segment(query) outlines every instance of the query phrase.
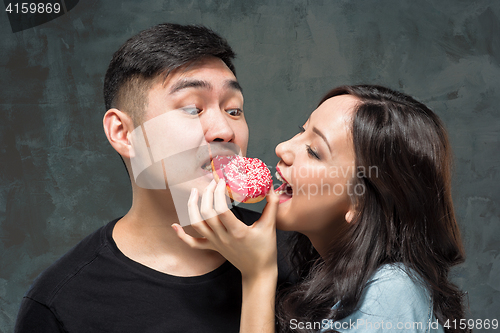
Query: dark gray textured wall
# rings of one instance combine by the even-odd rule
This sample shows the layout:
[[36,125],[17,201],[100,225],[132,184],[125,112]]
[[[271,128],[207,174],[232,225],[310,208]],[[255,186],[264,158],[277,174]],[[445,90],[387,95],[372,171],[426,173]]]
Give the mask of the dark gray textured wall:
[[131,198],[126,174],[117,155],[108,144],[102,130],[101,120],[104,112],[101,89],[104,74],[112,53],[129,37],[143,29],[165,21],[208,25],[225,36],[238,53],[237,72],[245,93],[247,118],[251,132],[249,154],[275,165],[274,145],[294,135],[324,92],[339,84],[375,83],[389,86],[411,94],[434,109],[447,125],[455,155],[454,199],[468,257],[465,263],[453,271],[453,279],[469,296],[471,318],[500,320],[500,194],[498,181],[500,172],[500,3],[496,1],[474,1],[334,0],[330,1],[280,0],[193,0],[103,1],[83,0],[67,14],[43,25],[13,34],[4,11],[0,17],[0,332],[11,332],[23,293],[38,274],[83,237],[111,219],[126,213]]

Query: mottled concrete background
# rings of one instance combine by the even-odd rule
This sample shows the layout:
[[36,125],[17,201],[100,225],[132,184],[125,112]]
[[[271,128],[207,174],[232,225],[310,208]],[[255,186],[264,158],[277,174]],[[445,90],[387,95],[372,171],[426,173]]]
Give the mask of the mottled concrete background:
[[251,132],[249,156],[257,156],[273,166],[277,161],[273,151],[276,144],[292,136],[327,90],[339,84],[374,83],[390,86],[410,94],[435,109],[448,127],[455,156],[454,198],[468,257],[466,263],[453,271],[454,281],[469,294],[470,317],[480,319],[500,319],[500,193],[499,189],[500,149],[500,1],[442,0],[438,1],[308,0],[193,0],[105,1],[83,0],[67,14],[45,24],[13,34],[4,10],[0,15],[0,316],[0,332],[12,331],[20,300],[33,279],[44,269],[86,235],[110,220],[126,213],[131,197],[125,170],[103,134],[101,122],[104,110],[101,88],[105,71],[113,52],[128,38],[141,30],[165,21],[208,25],[227,38],[238,54],[236,69],[246,97],[246,114]]

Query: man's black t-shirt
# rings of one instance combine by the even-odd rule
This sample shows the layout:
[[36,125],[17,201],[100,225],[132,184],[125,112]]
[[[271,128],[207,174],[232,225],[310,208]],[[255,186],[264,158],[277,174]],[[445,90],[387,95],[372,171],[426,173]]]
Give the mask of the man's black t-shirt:
[[[113,227],[118,220],[114,220],[87,237],[40,275],[34,282],[23,299],[16,324],[15,332],[118,332],[122,333],[131,332],[184,332],[223,333],[238,332],[241,307],[241,276],[238,270],[227,261],[215,270],[204,275],[192,277],[179,277],[165,274],[147,267],[128,258],[118,249],[112,237]],[[260,214],[236,207],[233,212],[248,225],[257,220]]]

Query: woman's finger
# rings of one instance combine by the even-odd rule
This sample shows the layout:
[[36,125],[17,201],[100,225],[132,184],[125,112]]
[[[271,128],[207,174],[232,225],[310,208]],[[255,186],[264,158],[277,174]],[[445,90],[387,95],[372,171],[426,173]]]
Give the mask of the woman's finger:
[[178,224],[172,224],[172,227],[175,231],[178,237],[182,240],[188,245],[192,248],[197,249],[201,249],[203,250],[208,249],[213,250],[213,249],[210,242],[205,238],[195,238],[185,233],[184,229]]
[[228,219],[233,220],[237,220],[233,213],[232,213],[228,207],[227,202],[228,199],[226,195],[226,183],[222,178],[218,183],[216,189],[214,193],[214,208],[217,213],[222,227],[227,231],[228,229]]
[[224,180],[220,179],[214,192],[214,208],[217,214],[220,215],[228,211],[229,209],[227,205],[226,196],[226,184]]
[[211,229],[205,222],[201,216],[199,211],[198,204],[198,190],[195,188],[193,188],[190,195],[188,202],[188,214],[190,219],[191,225],[198,233],[204,237],[209,237],[214,233]]
[[208,186],[205,189],[203,193],[201,201],[200,210],[201,215],[205,221],[210,218],[217,216],[217,214],[213,208],[213,194],[217,184],[216,184],[215,180],[212,180]]
[[227,232],[232,234],[232,236],[239,237],[243,234],[245,229],[249,227],[241,221],[236,218],[232,211],[228,208],[226,196],[226,185],[225,181],[221,179],[218,184],[216,189],[214,193],[214,206],[217,213],[222,226],[224,227]]
[[271,188],[266,197],[267,203],[260,218],[254,225],[258,225],[267,226],[275,228],[276,218],[277,212],[279,205],[279,197],[274,191],[273,185]]
[[[203,197],[207,199],[204,203],[202,197],[202,205],[206,203],[210,203],[210,208],[204,208],[210,210],[209,214],[213,214],[215,216],[207,217],[206,216],[205,220],[208,225],[214,232],[219,238],[227,233],[227,231],[220,219],[221,218],[220,211],[224,209],[220,205],[221,197],[222,196],[225,204],[225,185],[224,181],[220,180],[216,185],[215,190],[211,193],[205,193]],[[228,210],[227,205],[226,206],[226,210]]]
[[198,206],[198,191],[196,188],[192,188],[190,196],[188,200],[188,213],[191,225],[196,223],[204,220],[200,214]]

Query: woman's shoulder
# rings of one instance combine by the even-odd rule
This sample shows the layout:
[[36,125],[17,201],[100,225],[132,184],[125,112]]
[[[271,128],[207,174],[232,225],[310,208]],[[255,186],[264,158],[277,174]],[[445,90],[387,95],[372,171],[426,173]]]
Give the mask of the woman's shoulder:
[[421,277],[413,270],[399,263],[393,264],[386,264],[380,267],[369,280],[365,288],[365,298],[381,299],[386,299],[387,301],[394,300],[388,304],[404,302],[424,306],[432,307],[432,299],[429,290]]
[[378,269],[368,281],[367,286],[374,284],[381,287],[390,285],[393,287],[399,286],[404,287],[416,288],[422,291],[428,290],[427,289],[421,277],[412,269],[408,267],[401,263],[394,263],[390,264],[385,264],[378,268]]
[[377,332],[387,330],[410,332],[442,332],[442,327],[438,325],[433,314],[433,302],[429,291],[422,279],[412,270],[401,264],[387,264],[380,267],[369,280],[358,304],[358,309],[340,322],[357,323],[357,328],[367,332]]

